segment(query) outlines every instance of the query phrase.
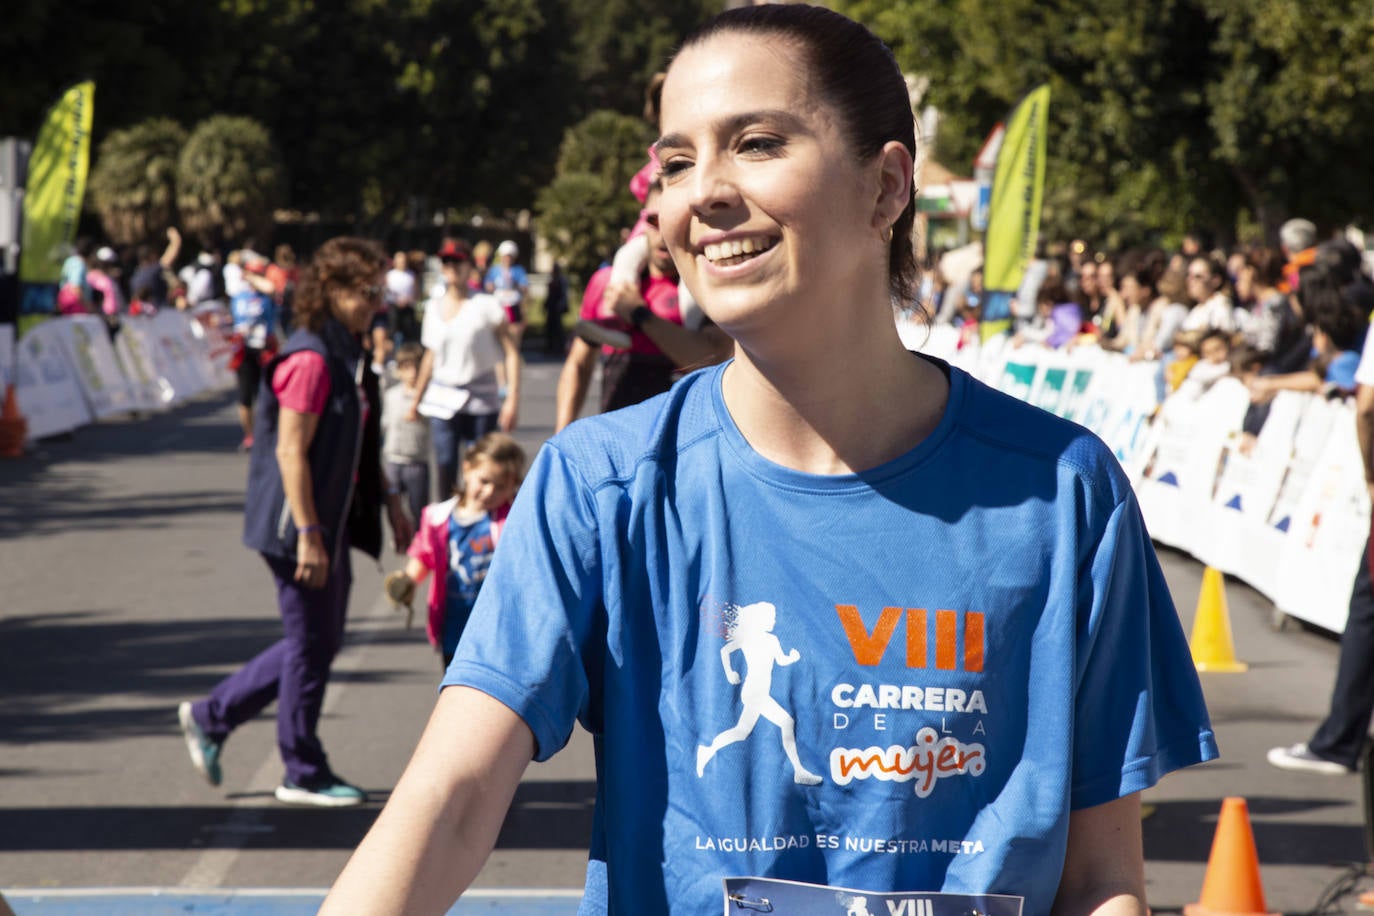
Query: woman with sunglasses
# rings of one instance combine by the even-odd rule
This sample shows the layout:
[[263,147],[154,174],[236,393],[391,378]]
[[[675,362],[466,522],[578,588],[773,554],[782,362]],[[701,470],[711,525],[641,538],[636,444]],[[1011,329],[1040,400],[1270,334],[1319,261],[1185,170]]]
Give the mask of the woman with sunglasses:
[[[447,239],[438,253],[444,280],[444,293],[427,304],[420,337],[425,350],[419,370],[410,418],[429,417],[438,479],[438,499],[445,499],[456,492],[460,457],[467,446],[496,429],[510,433],[516,426],[521,384],[521,364],[517,332],[495,296],[471,291],[469,282],[473,269],[473,251],[463,240]],[[497,376],[498,367],[504,369],[504,387]]]
[[245,504],[244,544],[262,553],[273,579],[285,635],[196,702],[183,702],[177,712],[193,765],[212,786],[221,783],[220,751],[231,732],[276,700],[278,745],[286,773],[275,797],[283,803],[331,807],[361,804],[366,794],[333,773],[316,731],[333,660],[342,642],[351,578],[349,547],[355,547],[378,559],[382,544],[380,509],[385,500],[398,551],[409,545],[410,525],[395,491],[384,478],[380,454],[380,401],[377,380],[359,342],[380,300],[386,254],[371,241],[342,237],[325,242],[306,269],[295,304],[295,329],[278,355],[267,365],[258,401]]

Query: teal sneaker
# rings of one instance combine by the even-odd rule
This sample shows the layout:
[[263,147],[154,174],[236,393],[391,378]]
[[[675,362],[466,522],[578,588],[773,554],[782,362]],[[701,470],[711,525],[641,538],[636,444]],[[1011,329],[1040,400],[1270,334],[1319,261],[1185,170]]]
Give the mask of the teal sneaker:
[[219,760],[222,744],[207,737],[194,719],[191,702],[182,702],[178,708],[178,716],[192,764],[211,786],[219,786],[222,780],[222,773]]
[[286,778],[275,790],[276,799],[286,804],[322,807],[345,807],[359,805],[367,800],[366,793],[361,789],[348,783],[331,773],[321,779],[307,786],[297,784]]

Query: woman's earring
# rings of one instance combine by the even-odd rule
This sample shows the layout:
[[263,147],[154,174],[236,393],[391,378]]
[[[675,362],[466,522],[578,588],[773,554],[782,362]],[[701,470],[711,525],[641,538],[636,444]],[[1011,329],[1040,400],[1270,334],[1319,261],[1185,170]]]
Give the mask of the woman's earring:
[[891,243],[894,233],[893,225],[888,225],[881,235],[883,243]]

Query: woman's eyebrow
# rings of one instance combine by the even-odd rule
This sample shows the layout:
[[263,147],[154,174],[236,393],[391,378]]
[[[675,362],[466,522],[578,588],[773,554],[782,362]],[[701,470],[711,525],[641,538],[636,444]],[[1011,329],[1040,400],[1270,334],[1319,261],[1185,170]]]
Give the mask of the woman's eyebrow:
[[[763,123],[775,125],[787,129],[796,129],[802,122],[790,112],[780,109],[766,109],[757,111],[743,112],[730,116],[715,124],[716,132],[731,134],[753,124]],[[690,146],[688,138],[683,133],[671,133],[660,138],[651,146],[657,156],[662,150]]]

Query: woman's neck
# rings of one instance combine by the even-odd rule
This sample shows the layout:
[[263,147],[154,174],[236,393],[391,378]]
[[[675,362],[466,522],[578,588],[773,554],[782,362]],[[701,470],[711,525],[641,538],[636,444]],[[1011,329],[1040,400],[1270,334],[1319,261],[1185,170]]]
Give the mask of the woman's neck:
[[[722,383],[725,403],[745,439],[761,456],[786,467],[817,474],[844,474],[870,469],[908,452],[934,430],[942,417],[949,390],[944,376],[935,366],[907,352],[891,323],[864,341],[862,331],[846,342],[842,337],[815,341],[812,353],[794,351],[772,357],[737,345],[735,362],[727,369]],[[876,326],[856,314],[854,327]]]

